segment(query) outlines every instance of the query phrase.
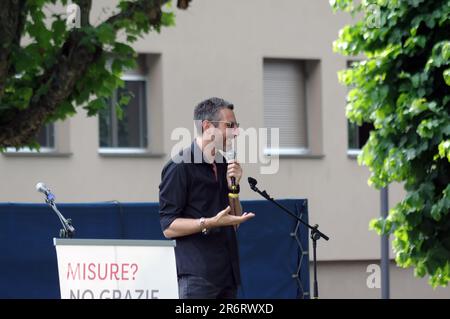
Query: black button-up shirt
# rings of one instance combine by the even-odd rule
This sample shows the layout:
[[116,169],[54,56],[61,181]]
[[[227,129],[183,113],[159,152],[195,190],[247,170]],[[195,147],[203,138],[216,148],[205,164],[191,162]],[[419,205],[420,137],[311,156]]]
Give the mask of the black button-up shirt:
[[[216,158],[217,174],[217,181],[213,169],[213,165],[204,161],[201,150],[194,140],[191,146],[169,161],[163,169],[159,195],[160,207],[160,221],[162,230],[166,230],[176,218],[191,218],[198,219],[202,217],[212,217],[229,205],[228,194],[228,187],[226,178],[227,170],[227,164],[223,157]],[[200,276],[221,287],[237,287],[240,283],[240,274],[237,241],[235,231],[232,226],[212,228],[206,236],[200,232],[186,236],[176,238],[175,252],[178,275],[190,274]]]

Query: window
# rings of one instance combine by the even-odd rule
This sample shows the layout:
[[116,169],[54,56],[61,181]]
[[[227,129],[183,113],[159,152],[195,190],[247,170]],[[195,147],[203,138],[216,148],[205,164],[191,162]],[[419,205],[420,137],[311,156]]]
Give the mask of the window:
[[[100,148],[104,150],[107,149],[125,149],[138,151],[147,148],[147,132],[146,79],[142,76],[130,76],[122,78],[125,80],[125,88],[116,90],[110,100],[109,107],[103,110],[99,114],[100,142]],[[122,119],[118,119],[115,106],[124,94],[131,94],[131,98],[128,104],[122,107],[123,114]]]
[[[350,154],[354,153],[357,154],[363,147],[369,138],[371,132],[374,128],[373,124],[369,123],[364,123],[360,126],[355,123],[351,123],[348,119],[347,121],[348,133],[348,149]],[[356,60],[348,60],[347,63],[347,68],[351,68],[353,63],[360,62]]]
[[8,147],[6,151],[9,153],[44,153],[55,152],[55,129],[53,123],[49,123],[41,128],[36,136],[36,141],[39,143],[40,147],[39,151],[25,147],[21,148],[17,150],[13,147]]
[[[163,122],[162,75],[162,62],[160,54],[138,54],[136,68],[127,70],[122,77],[124,88],[117,89],[110,98],[108,107],[99,112],[98,128],[99,142],[99,155],[106,157],[164,157],[163,131],[164,133]],[[122,106],[122,117],[117,116],[116,106],[123,95],[131,95],[131,98],[126,106]]]
[[280,149],[306,149],[308,146],[307,139],[305,93],[304,63],[300,61],[267,60],[264,65],[264,120],[265,126],[270,132],[270,128],[279,128],[280,139],[279,144]]
[[270,128],[279,128],[279,145],[277,149],[272,146],[264,152],[269,155],[320,155],[322,151],[321,110],[321,102],[320,60],[305,60],[271,59],[264,59],[263,81],[264,99],[264,126],[269,129],[268,141],[271,141]]
[[357,150],[360,151],[367,141],[370,135],[370,131],[374,128],[372,124],[370,123],[364,123],[360,126],[359,126],[355,123],[350,123],[352,122],[348,121],[348,149],[353,151]]
[[54,124],[47,124],[40,130],[37,136],[37,140],[41,147],[41,149],[54,149],[55,145],[54,128]]

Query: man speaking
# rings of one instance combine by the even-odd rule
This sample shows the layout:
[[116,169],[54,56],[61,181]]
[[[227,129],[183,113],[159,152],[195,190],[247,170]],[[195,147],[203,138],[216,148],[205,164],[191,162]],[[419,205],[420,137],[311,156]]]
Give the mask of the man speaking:
[[[193,299],[236,298],[240,277],[238,248],[235,230],[239,224],[255,217],[253,213],[243,213],[238,197],[240,180],[242,176],[242,170],[238,162],[234,160],[226,162],[219,150],[229,150],[233,140],[239,133],[239,127],[233,111],[234,105],[220,98],[210,98],[198,104],[193,112],[198,135],[191,145],[169,161],[162,170],[162,180],[159,187],[160,215],[161,226],[165,237],[177,240],[175,251],[178,277],[179,295],[180,299]],[[230,208],[229,199],[233,199],[235,204]]]

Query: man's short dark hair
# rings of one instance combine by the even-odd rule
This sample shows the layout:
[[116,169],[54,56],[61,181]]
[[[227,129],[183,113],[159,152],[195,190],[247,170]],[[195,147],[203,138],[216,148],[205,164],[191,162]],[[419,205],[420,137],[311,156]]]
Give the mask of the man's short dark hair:
[[221,109],[226,108],[233,110],[235,105],[221,98],[213,97],[199,103],[195,108],[194,113],[194,120],[196,121],[197,127],[198,132],[201,133],[201,124],[204,120],[215,121],[221,120],[218,115]]
[[201,102],[195,107],[194,114],[194,120],[197,127],[198,134],[202,134],[202,123],[204,120],[213,121],[220,121],[219,114],[220,110],[226,108],[232,110],[234,109],[234,105],[229,102],[217,97],[212,97],[208,99]]

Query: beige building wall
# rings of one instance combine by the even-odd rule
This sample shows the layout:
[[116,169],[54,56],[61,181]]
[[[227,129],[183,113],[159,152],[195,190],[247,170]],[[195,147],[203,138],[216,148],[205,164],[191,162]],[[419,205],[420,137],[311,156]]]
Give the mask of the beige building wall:
[[[244,164],[242,199],[261,199],[245,185],[247,176],[257,177],[262,189],[266,189],[276,198],[308,198],[310,222],[319,224],[321,230],[330,236],[330,241],[319,241],[318,246],[320,294],[328,298],[379,298],[379,289],[365,289],[365,261],[380,258],[380,238],[373,232],[368,231],[369,220],[380,215],[379,192],[367,186],[368,170],[347,154],[347,124],[344,112],[346,89],[337,82],[337,71],[346,67],[347,59],[332,52],[332,42],[337,38],[338,30],[351,21],[345,14],[333,14],[327,0],[194,0],[187,11],[176,11],[176,27],[162,30],[160,34],[151,33],[133,45],[139,53],[148,55],[150,60],[149,86],[149,137],[151,142],[147,154],[133,155],[99,155],[98,118],[88,118],[81,109],[76,116],[57,126],[58,153],[52,154],[12,154],[0,155],[0,202],[42,202],[41,195],[35,192],[34,185],[41,180],[55,191],[58,202],[92,202],[113,200],[133,202],[157,201],[161,170],[175,144],[170,138],[174,128],[186,127],[193,133],[192,115],[194,106],[206,97],[219,96],[234,102],[237,119],[245,127],[264,127],[263,98],[263,58],[271,58],[320,60],[320,69],[314,90],[318,90],[319,103],[314,105],[315,123],[308,123],[322,128],[319,133],[320,152],[314,156],[281,157],[278,174],[260,175],[261,164]],[[392,297],[450,297],[450,289],[434,292],[423,282],[413,278],[409,270],[392,269],[391,276]],[[108,17],[100,8],[113,6],[114,1],[95,0],[91,22]],[[390,187],[390,206],[402,198],[402,189],[398,184]],[[274,219],[281,213],[274,211]]]
[[[326,299],[372,299],[381,298],[381,290],[380,286],[381,278],[374,278],[380,274],[374,271],[374,265],[380,265],[379,260],[361,260],[359,261],[333,261],[319,262],[318,269],[319,297]],[[403,269],[396,266],[394,262],[390,264],[390,298],[395,299],[417,298],[430,299],[449,299],[449,289],[440,287],[434,289],[427,283],[427,279],[423,278],[419,279],[414,276],[412,269]],[[312,266],[310,270],[312,274]]]

